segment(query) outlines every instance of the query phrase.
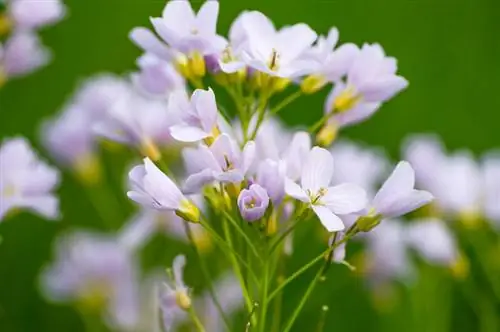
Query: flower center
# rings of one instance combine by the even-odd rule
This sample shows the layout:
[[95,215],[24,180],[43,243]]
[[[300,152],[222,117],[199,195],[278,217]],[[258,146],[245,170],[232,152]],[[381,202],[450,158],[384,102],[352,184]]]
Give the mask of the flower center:
[[196,27],[192,27],[190,30],[190,32],[192,35],[196,35],[200,32],[199,31]]
[[321,205],[320,199],[328,192],[328,189],[326,188],[321,188],[317,191],[319,192],[314,193],[310,190],[307,190],[307,192],[311,200],[311,204],[315,205]]
[[256,205],[256,201],[254,197],[252,197],[249,201],[245,203],[246,208],[249,208],[250,209],[255,207]]
[[234,165],[229,159],[227,155],[224,155],[224,160],[225,164],[224,171],[227,171],[235,169]]

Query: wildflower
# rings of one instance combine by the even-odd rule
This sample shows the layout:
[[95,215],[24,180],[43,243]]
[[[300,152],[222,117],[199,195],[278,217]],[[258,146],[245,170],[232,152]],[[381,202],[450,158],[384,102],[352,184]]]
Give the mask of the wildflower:
[[174,323],[176,316],[190,308],[192,304],[192,301],[190,296],[188,287],[184,284],[183,277],[183,271],[186,261],[184,255],[177,255],[173,262],[171,279],[169,283],[164,283],[160,293],[160,307],[163,321],[163,325],[166,331],[170,330],[170,329]]
[[55,247],[55,261],[45,269],[42,275],[41,283],[44,294],[50,299],[57,302],[64,302],[71,301],[90,311],[105,311],[112,324],[124,328],[134,326],[137,320],[138,306],[137,278],[135,261],[130,252],[113,238],[82,232],[74,232],[59,239]]
[[37,29],[44,26],[54,24],[63,18],[66,13],[66,8],[62,2],[58,0],[32,1],[30,0],[14,0],[9,3],[8,9],[9,15],[16,29],[26,30]]
[[308,73],[313,65],[313,61],[305,58],[304,54],[311,46],[317,38],[316,33],[307,25],[302,23],[291,26],[285,27],[278,31],[275,28],[271,20],[261,13],[256,11],[252,11],[243,14],[242,23],[242,27],[246,33],[248,46],[243,53],[243,59],[247,66],[263,73],[282,78],[294,78]]
[[163,97],[167,97],[172,91],[180,89],[185,89],[185,81],[178,73],[171,63],[161,59],[152,54],[145,54],[138,59],[137,63],[141,71],[132,75],[132,80],[136,86],[140,88],[142,91],[154,96]]
[[500,228],[500,159],[500,155],[496,154],[487,155],[483,160],[482,167],[483,181],[485,190],[484,207],[484,214]]
[[25,31],[18,31],[9,38],[0,54],[0,76],[5,76],[5,79],[27,75],[44,66],[50,61],[51,55],[49,51],[41,44],[39,38],[33,33]]
[[9,211],[19,208],[25,208],[34,211],[44,217],[50,219],[56,219],[59,215],[59,201],[52,192],[59,181],[59,173],[38,158],[26,139],[19,137],[5,140],[0,148],[0,196],[1,200],[0,209],[0,220],[2,220]]
[[144,165],[137,166],[132,169],[129,174],[129,178],[132,190],[127,193],[128,197],[134,201],[144,206],[159,210],[167,210],[174,211],[177,215],[186,220],[192,222],[199,222],[199,211],[197,207],[185,197],[171,179],[157,168],[157,166],[148,158],[144,158]]
[[188,192],[193,192],[198,190],[207,184],[216,181],[223,183],[239,183],[243,181],[247,172],[254,161],[255,151],[255,145],[253,141],[247,142],[242,152],[237,144],[228,134],[220,134],[210,147],[201,144],[197,149],[191,148],[187,148],[183,150],[183,156],[188,174],[190,174],[185,183],[185,190]]
[[257,184],[253,184],[247,189],[243,189],[240,193],[238,199],[238,206],[241,214],[244,219],[251,222],[259,219],[263,217],[268,207],[269,203],[269,197],[267,193],[266,189]]
[[269,196],[274,205],[278,205],[282,200],[285,194],[286,163],[283,161],[279,161],[277,162],[271,159],[267,159],[259,163],[255,179],[255,182],[264,188]]
[[387,101],[400,91],[407,87],[408,83],[406,79],[396,75],[397,65],[395,59],[386,56],[381,46],[377,44],[365,44],[353,61],[347,74],[347,78],[346,83],[338,82],[328,97],[325,106],[325,114],[331,118],[338,126],[342,127],[359,122],[370,116],[380,107],[381,103]]
[[377,225],[383,218],[396,218],[417,209],[422,206],[430,202],[435,198],[432,194],[426,191],[418,190],[414,189],[415,181],[415,176],[414,171],[410,164],[405,161],[401,161],[396,167],[392,173],[375,196],[372,202],[367,214],[359,219],[357,223],[358,227],[363,231],[368,231]]
[[218,116],[217,104],[215,99],[215,95],[211,89],[205,91],[205,90],[198,89],[193,92],[189,105],[181,106],[183,116],[180,124],[175,125],[170,128],[171,134],[174,139],[184,142],[194,142],[202,140],[211,141],[219,135],[219,130],[217,126]]
[[175,52],[159,40],[159,39],[153,32],[146,28],[142,27],[136,27],[130,32],[129,37],[134,43],[148,54],[152,54],[162,60],[169,62],[173,60],[175,56]]
[[341,220],[337,215],[350,214],[361,210],[365,207],[366,201],[366,194],[361,188],[353,184],[343,184],[332,187],[329,186],[333,175],[333,156],[326,150],[318,147],[314,147],[309,154],[302,170],[301,181],[301,186],[290,180],[288,178],[285,183],[285,190],[288,195],[292,197],[308,204],[318,217],[320,221],[329,232],[333,232],[343,230],[344,226]]

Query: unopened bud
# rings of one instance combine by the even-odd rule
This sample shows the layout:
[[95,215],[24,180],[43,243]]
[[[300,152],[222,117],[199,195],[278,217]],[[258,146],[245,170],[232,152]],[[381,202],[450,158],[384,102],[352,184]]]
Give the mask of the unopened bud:
[[198,223],[200,220],[200,212],[198,208],[191,202],[189,200],[185,200],[181,202],[180,207],[179,209],[175,211],[176,215],[189,222]]
[[286,89],[291,82],[291,80],[286,78],[279,78],[275,77],[274,79],[273,77],[273,83],[272,90],[277,93],[282,91]]
[[228,183],[230,184],[226,185],[226,190],[230,197],[236,198],[238,197],[241,190],[241,183]]
[[13,25],[12,23],[13,23],[9,16],[7,14],[3,13],[1,14],[0,15],[0,36],[4,36],[8,34],[11,30]]
[[304,94],[312,94],[322,89],[325,85],[327,81],[326,80],[323,76],[317,75],[310,75],[303,80],[300,86],[301,90]]
[[359,217],[356,222],[357,228],[358,229],[363,232],[368,232],[370,231],[378,225],[379,225],[382,219],[382,215],[376,215],[368,214],[370,215]]
[[73,165],[73,168],[76,174],[81,181],[88,184],[94,184],[99,182],[101,177],[101,166],[98,160],[94,154],[88,154],[81,157],[77,159]]
[[184,291],[177,291],[176,294],[176,303],[180,308],[184,310],[188,310],[191,308],[192,302],[190,296]]
[[338,133],[338,126],[333,122],[329,122],[323,126],[316,136],[316,143],[320,146],[327,147],[331,145],[336,138]]

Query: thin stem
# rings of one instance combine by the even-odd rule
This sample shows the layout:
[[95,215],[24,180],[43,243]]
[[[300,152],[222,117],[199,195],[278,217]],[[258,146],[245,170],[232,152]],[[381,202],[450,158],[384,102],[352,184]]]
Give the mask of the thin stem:
[[188,312],[189,316],[193,322],[198,332],[205,332],[205,329],[203,325],[197,315],[193,306],[191,306],[187,312]]
[[274,115],[278,114],[281,110],[297,99],[301,96],[302,96],[302,92],[303,91],[299,90],[294,93],[289,95],[270,111],[270,115]]
[[258,259],[262,262],[262,260],[257,250],[251,240],[245,232],[236,221],[228,212],[224,210],[223,212],[227,220],[231,222],[238,232],[244,239],[251,250]]
[[[261,314],[259,318],[259,323],[261,327],[259,331],[266,332],[265,325],[266,327],[266,320],[267,308],[269,301],[268,297],[269,279],[269,256],[266,260],[264,267],[263,287],[262,296],[262,307]],[[267,252],[266,255],[264,256],[267,256]]]
[[225,326],[228,331],[230,331],[230,327],[228,318],[227,318],[217,297],[213,286],[212,281],[208,267],[199,250],[194,239],[193,233],[191,228],[188,222],[184,220],[184,225],[187,236],[193,247],[196,255],[199,261],[201,271],[205,279],[209,293],[213,301],[223,320]]
[[310,126],[308,130],[310,133],[314,133],[324,124],[325,124],[330,117],[330,115],[325,115],[319,120],[311,126]]
[[271,246],[270,253],[272,253],[282,241],[284,241],[287,236],[294,230],[296,226],[300,221],[302,219],[297,218],[288,229],[284,232],[275,240]]
[[249,140],[254,140],[263,121],[265,116],[265,112],[267,104],[268,98],[269,100],[269,95],[267,94],[263,94],[262,93],[259,107],[257,111],[258,117],[257,122],[253,131],[249,138]]

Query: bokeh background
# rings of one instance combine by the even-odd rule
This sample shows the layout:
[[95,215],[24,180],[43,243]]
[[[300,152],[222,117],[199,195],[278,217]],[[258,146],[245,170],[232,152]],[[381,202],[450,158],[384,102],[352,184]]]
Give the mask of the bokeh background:
[[[401,142],[409,133],[434,132],[439,134],[450,149],[467,147],[477,154],[500,146],[500,99],[498,79],[500,75],[500,2],[495,0],[220,0],[219,32],[225,32],[239,12],[246,9],[260,10],[273,19],[277,25],[304,21],[320,33],[326,33],[331,26],[339,27],[342,42],[380,42],[389,54],[398,58],[401,74],[410,81],[409,89],[384,106],[371,120],[344,132],[347,137],[373,145],[385,147],[392,158],[398,158]],[[149,26],[148,16],[160,16],[165,0],[65,0],[70,15],[62,22],[42,33],[44,42],[53,50],[54,60],[49,66],[28,77],[13,81],[0,91],[0,139],[20,134],[28,137],[39,150],[39,121],[57,112],[82,80],[100,72],[126,73],[134,69],[134,62],[140,52],[128,39],[128,32],[135,26]],[[301,318],[295,331],[311,331],[322,304],[329,304],[328,331],[411,331],[420,332],[447,331],[464,332],[477,331],[478,315],[474,313],[470,303],[441,270],[424,266],[421,278],[410,290],[401,287],[392,303],[378,302],[366,288],[363,280],[352,277],[346,268],[336,268],[334,277],[321,287]],[[51,243],[59,233],[75,225],[99,228],[97,218],[88,199],[68,176],[62,189],[64,219],[59,222],[47,222],[27,213],[22,213],[0,225],[0,233],[3,239],[0,245],[0,331],[12,332],[45,331],[84,331],[78,315],[69,307],[46,303],[39,294],[37,276],[52,254]],[[325,92],[302,99],[282,113],[289,124],[313,123],[322,111]],[[295,283],[285,302],[285,308],[291,309],[308,281],[307,277]],[[115,185],[124,171],[122,163],[116,157],[108,159],[108,173],[115,174]],[[128,215],[132,210],[121,192],[117,192],[121,215]],[[296,244],[301,256],[311,257],[305,240]],[[163,242],[159,249],[167,258],[172,247]],[[493,314],[500,318],[500,309],[497,305]],[[201,1],[192,1],[197,8]]]

